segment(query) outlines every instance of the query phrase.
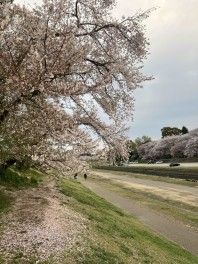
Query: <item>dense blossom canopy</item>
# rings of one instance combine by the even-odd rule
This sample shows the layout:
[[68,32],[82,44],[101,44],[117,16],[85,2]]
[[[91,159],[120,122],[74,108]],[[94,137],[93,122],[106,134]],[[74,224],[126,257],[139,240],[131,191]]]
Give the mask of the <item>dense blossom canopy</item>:
[[[117,150],[122,155],[126,154],[123,142],[125,141],[126,121],[131,115],[133,108],[133,92],[136,88],[141,87],[141,83],[151,78],[142,75],[140,71],[147,53],[147,41],[144,35],[144,28],[141,23],[149,15],[149,11],[144,13],[138,13],[133,16],[119,21],[112,17],[111,12],[114,5],[113,0],[43,0],[43,4],[30,9],[16,5],[7,1],[0,5],[0,164],[4,163],[10,159],[21,161],[28,157],[34,158],[44,165],[54,166],[55,162],[63,163],[69,171],[73,166],[77,169],[78,159],[83,152],[92,151],[97,145],[92,139],[93,133],[109,147]],[[106,116],[106,123],[102,120],[101,116]]]
[[139,156],[144,159],[153,159],[172,158],[170,157],[179,158],[187,157],[189,158],[198,157],[198,129],[195,129],[184,135],[176,136],[172,136],[166,137],[160,140],[152,141],[143,145],[139,146],[138,151]]

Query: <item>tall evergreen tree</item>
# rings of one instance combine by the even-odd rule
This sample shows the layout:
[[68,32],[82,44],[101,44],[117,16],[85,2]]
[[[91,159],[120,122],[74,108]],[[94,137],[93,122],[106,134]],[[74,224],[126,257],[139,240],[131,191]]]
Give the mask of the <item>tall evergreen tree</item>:
[[186,134],[190,132],[189,131],[184,125],[182,128],[182,134]]

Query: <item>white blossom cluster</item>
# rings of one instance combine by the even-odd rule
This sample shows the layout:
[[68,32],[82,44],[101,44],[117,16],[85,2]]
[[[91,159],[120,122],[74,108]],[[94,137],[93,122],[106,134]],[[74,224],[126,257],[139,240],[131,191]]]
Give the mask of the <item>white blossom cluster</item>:
[[[121,21],[114,19],[110,12],[114,5],[114,0],[43,0],[43,4],[30,9],[16,5],[7,0],[0,5],[0,165],[11,159],[22,161],[28,158],[37,160],[39,164],[47,167],[61,165],[67,172],[73,167],[77,168],[82,165],[79,160],[80,154],[91,151],[96,148],[97,141],[93,141],[92,137],[93,133],[111,149],[116,149],[122,156],[127,154],[124,142],[126,138],[125,133],[127,129],[126,124],[127,119],[131,118],[133,109],[133,91],[140,86],[142,82],[151,78],[141,74],[142,63],[146,57],[148,44],[144,34],[144,28],[141,23],[149,15],[150,11],[125,18]],[[106,116],[106,124],[101,117],[101,113]]]
[[198,157],[198,129],[195,129],[184,135],[166,137],[160,140],[152,141],[148,143],[143,144],[139,146],[137,151],[138,151],[139,156],[144,159],[153,159],[168,158],[172,157],[177,158],[187,157],[189,158]]

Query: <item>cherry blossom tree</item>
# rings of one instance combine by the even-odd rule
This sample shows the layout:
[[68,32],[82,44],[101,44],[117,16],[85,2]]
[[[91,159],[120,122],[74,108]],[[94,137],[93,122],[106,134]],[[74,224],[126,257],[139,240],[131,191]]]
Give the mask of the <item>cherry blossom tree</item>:
[[[0,153],[0,163],[4,164],[10,160],[22,160],[27,156],[36,158],[41,164],[49,166],[62,163],[64,167],[70,170],[78,160],[83,151],[89,151],[97,145],[92,139],[93,133],[111,149],[117,150],[122,156],[127,155],[125,140],[125,133],[127,129],[126,122],[132,116],[133,106],[133,92],[136,88],[141,87],[142,82],[152,78],[142,75],[141,70],[143,65],[143,61],[146,57],[148,43],[145,37],[142,21],[148,17],[151,12],[137,13],[131,17],[118,20],[111,16],[111,11],[114,6],[113,0],[43,0],[43,4],[30,9],[13,4],[8,1],[2,2],[0,6]],[[101,117],[105,115],[107,120],[106,124]]]
[[139,146],[137,149],[138,154],[140,158],[147,159],[153,158],[153,150],[156,144],[156,141],[152,141],[147,143],[146,143]]
[[181,158],[185,157],[185,154],[184,153],[186,145],[189,139],[189,136],[185,134],[186,135],[184,135],[177,137],[176,138],[174,145],[173,143],[170,149],[171,155],[172,157]]
[[198,157],[198,129],[195,129],[184,135],[176,136],[168,136],[160,140],[152,141],[143,145],[139,146],[137,150],[140,157],[146,159],[154,159],[169,158],[173,157],[174,158],[180,158],[187,157],[191,158],[194,157]]
[[186,145],[184,153],[188,158],[198,157],[198,137],[193,137],[191,138],[190,138]]
[[175,141],[176,141],[178,137],[176,136],[168,136],[164,138],[158,141],[158,142],[155,146],[154,148],[155,158],[161,159],[164,158],[171,158],[172,153],[171,152],[171,147],[175,145]]
[[198,129],[193,129],[195,130],[190,131],[190,133],[188,133],[189,139],[185,147],[184,153],[187,157],[191,158],[196,157],[198,157]]

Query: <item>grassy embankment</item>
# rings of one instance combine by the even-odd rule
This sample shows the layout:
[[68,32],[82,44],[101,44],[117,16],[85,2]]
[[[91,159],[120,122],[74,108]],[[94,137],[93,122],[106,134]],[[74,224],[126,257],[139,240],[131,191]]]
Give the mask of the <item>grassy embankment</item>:
[[37,187],[39,182],[43,180],[43,175],[35,170],[30,169],[18,170],[14,167],[6,169],[0,169],[0,185],[5,187],[8,188],[22,188]]
[[89,227],[92,235],[87,238],[87,254],[82,253],[80,261],[78,263],[79,254],[76,259],[74,255],[71,263],[92,264],[105,264],[103,263],[113,264],[154,263],[169,264],[196,263],[198,258],[175,244],[159,236],[130,216],[126,214],[115,206],[96,195],[92,192],[84,187],[78,182],[68,180],[63,182],[62,187],[62,193],[73,198],[69,200],[68,205],[89,219],[90,221]]
[[8,190],[14,190],[20,188],[38,187],[38,181],[42,181],[42,174],[34,170],[29,170],[17,171],[16,169],[10,168],[11,169],[3,170],[5,169],[0,169],[0,214],[8,210],[12,204],[13,198],[9,196],[9,194],[5,191]]
[[[120,182],[115,181],[111,179],[105,179],[97,175],[92,177],[92,181],[97,181],[97,184],[99,184],[105,188],[113,191],[124,197],[131,199],[137,202],[149,207],[162,213],[170,216],[179,221],[183,222],[183,223],[192,226],[190,227],[198,228],[198,207],[192,206],[182,202],[165,198],[154,193],[143,190],[137,189],[131,187],[128,187]],[[102,170],[95,170],[100,172],[114,174],[122,176],[122,175],[134,178],[147,179],[155,181],[159,181],[189,186],[193,187],[197,186],[197,182],[193,182],[179,179],[177,178],[173,178],[157,176],[141,174],[124,172],[113,171],[107,170],[108,171]],[[100,181],[97,180],[100,178]],[[167,174],[168,176],[168,169]]]
[[[72,198],[67,201],[67,205],[76,211],[80,213],[89,220],[88,229],[89,237],[84,237],[86,246],[84,251],[77,250],[65,253],[65,260],[62,264],[132,264],[141,263],[179,264],[192,264],[197,263],[198,258],[175,244],[155,234],[149,229],[128,215],[124,213],[119,209],[98,196],[77,182],[72,180],[65,180],[61,186],[62,192]],[[16,178],[17,175],[12,171],[14,173],[7,173],[7,178],[1,175],[0,185],[4,186],[0,193],[0,215],[6,213],[12,205],[12,199],[4,189],[11,189],[37,186],[37,182],[41,180],[42,176],[37,172],[31,170],[17,173],[19,178]],[[4,259],[0,257],[0,263],[5,263]],[[20,259],[14,262],[20,264]],[[43,263],[48,264],[51,262],[44,262]],[[28,264],[35,263],[30,261]],[[79,247],[77,243],[76,248]]]

